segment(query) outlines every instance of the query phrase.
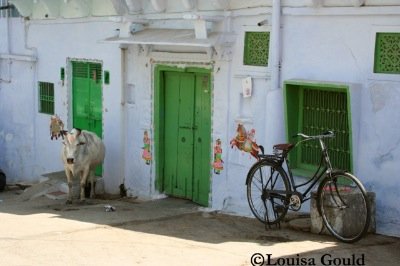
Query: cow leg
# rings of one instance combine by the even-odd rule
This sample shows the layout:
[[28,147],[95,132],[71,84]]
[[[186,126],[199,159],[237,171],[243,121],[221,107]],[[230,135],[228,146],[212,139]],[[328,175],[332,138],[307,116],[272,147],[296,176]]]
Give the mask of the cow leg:
[[95,169],[91,169],[89,173],[89,179],[91,184],[90,197],[91,199],[95,198],[95,188],[94,184],[95,174]]
[[81,173],[80,184],[80,202],[83,203],[85,202],[85,188],[87,180],[89,173],[89,168],[85,168]]
[[66,203],[67,204],[72,204],[72,179],[73,177],[71,171],[67,169],[65,169],[66,177],[67,177],[68,189],[68,197]]

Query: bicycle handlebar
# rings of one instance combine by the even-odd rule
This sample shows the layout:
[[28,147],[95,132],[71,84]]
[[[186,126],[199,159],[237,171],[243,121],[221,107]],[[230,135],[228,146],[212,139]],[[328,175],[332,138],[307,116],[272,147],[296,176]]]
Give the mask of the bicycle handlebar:
[[296,137],[299,136],[305,139],[305,140],[318,139],[327,138],[331,138],[335,137],[335,135],[333,131],[326,131],[320,135],[310,136],[303,133],[298,133],[292,137]]

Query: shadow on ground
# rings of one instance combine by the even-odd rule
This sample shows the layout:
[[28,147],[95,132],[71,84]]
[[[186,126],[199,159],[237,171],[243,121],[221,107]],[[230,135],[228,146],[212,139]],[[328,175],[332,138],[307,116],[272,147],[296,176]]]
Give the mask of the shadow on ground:
[[[334,265],[346,265],[347,261],[342,262],[342,258],[351,258],[354,265],[356,259],[364,258],[364,265],[395,265],[400,259],[398,252],[400,245],[400,239],[377,235],[370,235],[355,244],[346,244],[338,242],[331,236],[313,234],[288,228],[287,223],[282,224],[281,228],[266,228],[257,219],[228,215],[216,212],[210,212],[190,201],[181,199],[171,198],[143,202],[127,198],[123,199],[97,199],[89,200],[84,204],[78,204],[76,200],[72,205],[66,205],[64,200],[53,200],[43,196],[27,201],[21,201],[19,196],[20,191],[15,190],[0,193],[0,216],[7,214],[13,215],[10,219],[15,219],[16,223],[27,223],[39,214],[47,214],[41,225],[45,227],[47,223],[54,225],[65,219],[91,225],[80,230],[90,230],[97,227],[105,226],[164,237],[214,245],[234,243],[256,244],[257,250],[246,251],[251,258],[253,253],[259,253],[263,257],[256,261],[267,261],[269,254],[273,258],[269,263],[287,263],[278,265],[287,265],[291,261],[297,265],[314,265],[300,263],[313,261],[317,265],[322,265],[321,260],[325,254],[330,254],[329,258],[325,256],[324,259],[337,259]],[[106,205],[114,206],[115,211],[106,211]]]

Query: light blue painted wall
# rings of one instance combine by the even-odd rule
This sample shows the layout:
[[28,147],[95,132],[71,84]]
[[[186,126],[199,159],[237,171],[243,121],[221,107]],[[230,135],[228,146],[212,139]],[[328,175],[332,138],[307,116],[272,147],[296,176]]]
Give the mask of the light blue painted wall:
[[[360,119],[353,118],[353,122],[359,129],[359,134],[355,136],[354,147],[355,173],[365,185],[367,189],[376,192],[377,233],[400,236],[400,207],[396,202],[400,199],[397,192],[400,188],[398,180],[398,165],[400,161],[400,129],[399,125],[400,75],[376,75],[372,73],[374,50],[374,37],[377,30],[400,32],[399,21],[400,15],[394,16],[320,16],[284,16],[283,25],[283,35],[282,80],[297,78],[325,81],[336,81],[357,84],[360,88],[360,95],[353,99],[360,101]],[[375,25],[387,25],[379,28]]]

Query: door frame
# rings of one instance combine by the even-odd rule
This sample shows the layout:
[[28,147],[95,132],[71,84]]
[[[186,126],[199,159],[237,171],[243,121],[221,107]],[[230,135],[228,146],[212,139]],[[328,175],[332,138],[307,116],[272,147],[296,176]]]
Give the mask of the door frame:
[[[209,74],[211,79],[210,86],[211,96],[212,94],[212,69],[204,67],[205,68],[192,66],[190,67],[182,67],[167,65],[156,65],[154,68],[154,99],[153,103],[154,117],[154,140],[155,168],[155,186],[158,191],[161,192],[165,191],[164,186],[165,182],[163,174],[164,164],[165,160],[164,159],[164,132],[165,126],[163,117],[164,103],[164,82],[163,73],[169,71],[183,73],[187,72],[194,73],[202,73]],[[210,170],[209,179],[212,176],[211,171],[211,163],[212,155],[210,152]],[[211,115],[210,119],[212,119],[212,111],[210,110]],[[212,95],[211,97],[211,107],[212,105]],[[210,134],[212,135],[212,125]],[[210,180],[210,185],[211,187],[212,182]],[[209,144],[211,147],[212,143]],[[211,191],[210,187],[209,190]]]

